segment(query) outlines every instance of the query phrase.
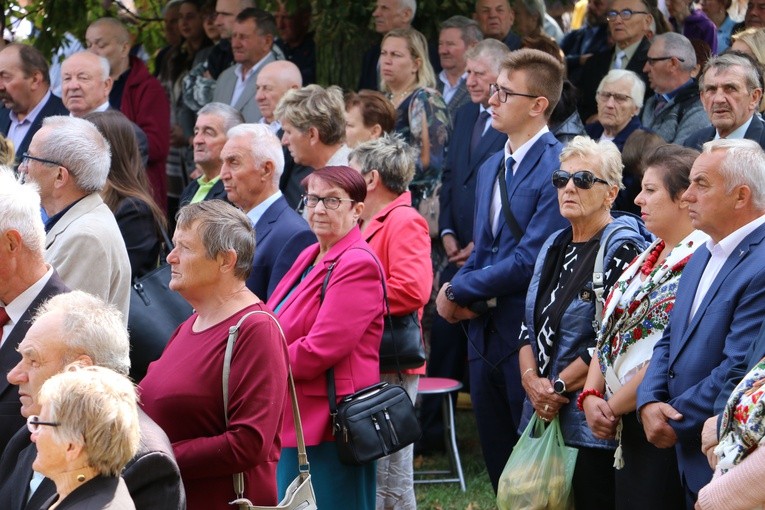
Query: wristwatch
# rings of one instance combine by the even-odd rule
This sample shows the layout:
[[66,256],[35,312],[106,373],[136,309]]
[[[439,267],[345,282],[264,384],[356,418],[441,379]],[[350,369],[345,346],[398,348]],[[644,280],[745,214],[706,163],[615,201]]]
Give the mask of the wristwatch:
[[559,378],[554,381],[553,386],[554,391],[559,394],[562,394],[566,392],[566,385],[564,381]]
[[450,284],[444,289],[445,297],[451,302],[455,302],[455,297],[452,285]]

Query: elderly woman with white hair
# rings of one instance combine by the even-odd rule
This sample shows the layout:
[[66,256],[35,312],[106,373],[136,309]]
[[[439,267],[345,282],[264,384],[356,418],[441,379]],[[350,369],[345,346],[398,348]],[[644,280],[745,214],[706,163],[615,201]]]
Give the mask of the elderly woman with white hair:
[[628,137],[636,130],[642,128],[639,114],[644,102],[645,83],[634,71],[616,69],[608,72],[597,87],[596,98],[598,112],[597,121],[587,125],[585,129],[588,135],[595,140],[611,140],[621,152]]
[[605,296],[629,262],[647,246],[652,237],[635,217],[628,215],[613,217],[611,207],[621,186],[622,163],[620,153],[613,143],[607,141],[597,142],[582,136],[573,139],[560,155],[561,167],[552,173],[552,185],[557,188],[561,215],[570,222],[570,227],[552,234],[540,251],[527,295],[525,318],[521,330],[521,347],[519,353],[521,381],[527,395],[520,430],[525,428],[535,411],[545,422],[559,416],[565,444],[579,449],[573,479],[573,491],[577,510],[614,508],[613,441],[596,438],[588,427],[584,414],[577,409],[576,403],[585,381],[596,342],[594,326],[598,290],[593,281],[596,259],[602,256]]
[[32,441],[37,445],[37,454],[33,465],[33,469],[54,481],[57,493],[43,505],[42,509],[93,509],[132,510],[136,508],[120,473],[138,449],[140,437],[137,397],[133,384],[125,377],[106,368],[94,366],[81,368],[74,366],[69,370],[52,377],[44,383],[39,393],[40,415],[29,415],[27,422]]

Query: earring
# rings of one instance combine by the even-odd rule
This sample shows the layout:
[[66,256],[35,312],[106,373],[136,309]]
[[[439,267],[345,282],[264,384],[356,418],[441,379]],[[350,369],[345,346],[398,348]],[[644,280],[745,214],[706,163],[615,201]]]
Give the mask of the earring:
[[78,474],[76,478],[77,481],[81,483],[85,481],[86,478],[84,474]]

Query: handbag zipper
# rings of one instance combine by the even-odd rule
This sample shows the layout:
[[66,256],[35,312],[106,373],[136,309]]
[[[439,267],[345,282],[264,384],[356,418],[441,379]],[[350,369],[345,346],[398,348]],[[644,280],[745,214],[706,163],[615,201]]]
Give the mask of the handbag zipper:
[[371,418],[375,428],[378,439],[382,447],[383,452],[386,457],[389,453],[389,450],[383,438],[381,433],[381,429],[378,421],[375,415],[372,415]]
[[391,419],[387,408],[383,410],[385,418],[389,426],[391,439],[394,446],[399,444],[399,440],[397,434],[393,421]]

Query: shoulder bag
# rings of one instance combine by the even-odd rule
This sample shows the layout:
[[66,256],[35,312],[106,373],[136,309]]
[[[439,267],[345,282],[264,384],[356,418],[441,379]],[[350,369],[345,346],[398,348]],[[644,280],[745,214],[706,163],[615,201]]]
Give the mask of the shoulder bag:
[[[237,505],[240,510],[317,510],[316,498],[311,482],[310,467],[307,456],[294,381],[290,367],[288,365],[288,378],[297,442],[299,474],[287,488],[285,496],[277,506],[261,506],[253,505],[251,501],[244,497],[244,473],[233,474],[233,487],[237,498],[228,504]],[[226,426],[228,426],[228,386],[231,361],[234,345],[238,337],[240,327],[249,316],[256,314],[262,314],[271,318],[276,324],[283,340],[286,345],[286,339],[280,324],[272,314],[261,310],[257,310],[245,314],[236,325],[230,328],[224,359],[222,383],[223,391],[224,413]]]
[[[169,288],[171,277],[171,266],[165,261],[157,268],[142,277],[136,279],[131,287],[128,321],[128,328],[131,347],[130,352],[131,364],[130,377],[135,381],[140,381],[146,373],[149,364],[160,357],[167,343],[178,326],[192,315],[194,309],[181,295]],[[167,254],[173,249],[173,245],[166,231],[162,229]]]
[[[412,402],[402,386],[383,382],[372,385],[345,397],[337,404],[334,368],[330,368],[326,373],[329,405],[332,422],[332,429],[339,458],[342,463],[349,465],[362,465],[391,454],[402,449],[420,439],[421,431]],[[336,262],[329,265],[321,290],[321,302]],[[387,297],[383,272],[379,265],[380,273],[387,307]],[[399,368],[399,380],[403,379]]]

